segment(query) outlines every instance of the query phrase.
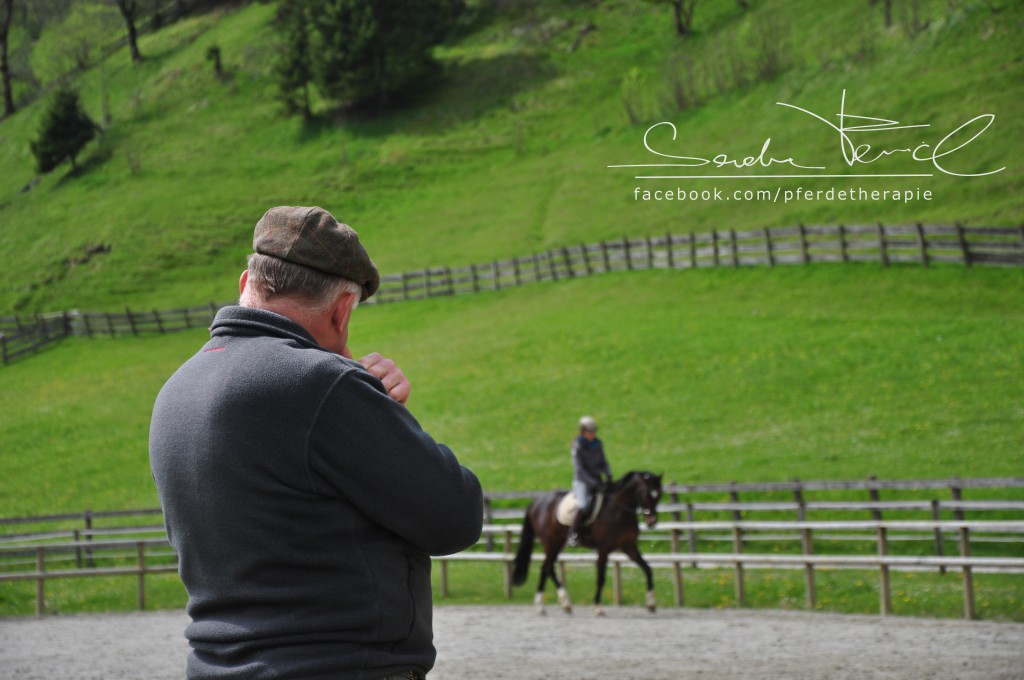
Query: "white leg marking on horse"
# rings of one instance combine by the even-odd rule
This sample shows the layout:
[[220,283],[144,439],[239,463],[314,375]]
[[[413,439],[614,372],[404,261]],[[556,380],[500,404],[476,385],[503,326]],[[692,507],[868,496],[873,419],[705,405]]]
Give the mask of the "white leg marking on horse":
[[651,591],[647,591],[646,598],[646,605],[648,609],[652,613],[656,611],[657,605],[655,593],[652,589]]
[[596,617],[601,617],[605,616],[605,612],[600,604],[596,604],[595,606],[594,613]]
[[536,612],[540,615],[545,615],[544,602],[544,596],[543,592],[536,592],[534,600],[534,604]]
[[572,614],[572,604],[567,590],[563,587],[559,587],[557,592],[558,596],[558,600],[563,610],[567,613]]

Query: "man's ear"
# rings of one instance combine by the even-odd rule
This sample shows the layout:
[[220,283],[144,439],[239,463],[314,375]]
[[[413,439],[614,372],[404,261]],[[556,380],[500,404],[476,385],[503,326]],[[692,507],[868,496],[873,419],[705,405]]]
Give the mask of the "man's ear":
[[241,274],[239,281],[239,291],[240,295],[244,294],[248,279],[248,271],[246,268]]
[[333,326],[341,331],[347,330],[348,323],[356,303],[356,298],[354,293],[344,293],[338,297],[331,309],[332,313],[331,322]]

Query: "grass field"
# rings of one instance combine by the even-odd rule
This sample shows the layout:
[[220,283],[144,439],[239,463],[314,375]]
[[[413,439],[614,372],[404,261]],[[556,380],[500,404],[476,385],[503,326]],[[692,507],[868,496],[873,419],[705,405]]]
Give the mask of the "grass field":
[[[1018,270],[855,266],[624,273],[470,296],[360,308],[352,332],[354,352],[380,351],[396,359],[413,381],[412,411],[437,438],[450,444],[490,490],[539,489],[568,483],[568,446],[581,413],[595,415],[616,471],[646,467],[683,482],[829,478],[983,476],[1016,475],[1024,468],[1024,384],[1019,380],[1024,363],[1024,273]],[[154,505],[155,499],[146,459],[148,420],[153,398],[168,375],[203,342],[204,331],[158,337],[74,340],[3,369],[0,420],[5,442],[0,458],[0,516]]]

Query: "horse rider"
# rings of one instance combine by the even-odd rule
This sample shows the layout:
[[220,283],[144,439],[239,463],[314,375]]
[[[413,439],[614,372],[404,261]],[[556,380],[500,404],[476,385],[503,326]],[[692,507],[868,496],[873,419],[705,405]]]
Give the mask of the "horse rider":
[[602,483],[610,483],[613,479],[612,473],[604,453],[602,441],[596,436],[597,430],[596,420],[589,416],[583,416],[579,422],[580,433],[573,442],[571,449],[571,456],[574,472],[572,488],[579,509],[570,533],[569,545],[576,546],[579,542],[579,534],[593,510],[593,505]]

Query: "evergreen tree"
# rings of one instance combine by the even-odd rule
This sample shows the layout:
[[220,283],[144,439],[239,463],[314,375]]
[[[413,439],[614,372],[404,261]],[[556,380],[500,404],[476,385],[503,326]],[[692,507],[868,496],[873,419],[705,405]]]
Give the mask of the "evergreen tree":
[[430,51],[445,38],[453,26],[462,0],[307,0],[313,35],[311,59],[314,81],[324,94],[346,105],[380,107],[430,74],[436,67]]
[[39,172],[46,173],[55,168],[66,159],[70,159],[73,168],[77,169],[76,156],[81,150],[95,135],[97,126],[84,111],[77,92],[68,87],[62,87],[56,94],[44,116],[39,131],[39,137],[29,144],[36,159]]
[[284,43],[280,48],[274,70],[283,99],[288,107],[293,110],[301,110],[307,118],[311,115],[309,100],[309,85],[313,78],[310,48],[310,24],[306,1],[283,3],[277,15],[278,25],[284,35]]

